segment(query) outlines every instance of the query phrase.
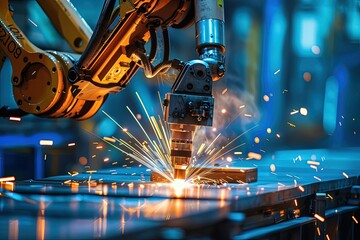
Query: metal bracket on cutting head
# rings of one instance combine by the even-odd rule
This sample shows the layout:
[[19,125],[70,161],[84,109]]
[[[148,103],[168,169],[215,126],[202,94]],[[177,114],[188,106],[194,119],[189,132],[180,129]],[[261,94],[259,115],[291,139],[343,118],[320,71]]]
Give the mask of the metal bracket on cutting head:
[[212,81],[211,72],[209,66],[206,62],[199,60],[194,60],[185,64],[183,71],[179,75],[172,89],[172,93],[167,93],[164,102],[165,121],[171,124],[184,124],[208,126],[212,126],[213,117],[214,99],[212,96]]

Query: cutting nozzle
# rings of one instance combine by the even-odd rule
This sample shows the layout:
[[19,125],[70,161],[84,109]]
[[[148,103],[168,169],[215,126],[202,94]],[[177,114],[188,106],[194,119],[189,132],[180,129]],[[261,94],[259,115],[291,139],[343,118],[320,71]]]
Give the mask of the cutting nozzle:
[[192,153],[192,141],[194,132],[196,127],[195,125],[179,124],[169,124],[172,131],[171,152],[170,156],[171,158],[172,165],[174,169],[174,179],[186,179],[186,172],[190,164],[191,157]]

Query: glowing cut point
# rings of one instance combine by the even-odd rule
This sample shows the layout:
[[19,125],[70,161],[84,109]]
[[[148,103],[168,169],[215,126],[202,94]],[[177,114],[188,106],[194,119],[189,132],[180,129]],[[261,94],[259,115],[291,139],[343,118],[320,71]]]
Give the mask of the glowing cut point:
[[175,197],[179,198],[184,197],[184,189],[187,185],[188,184],[184,181],[186,180],[179,179],[175,179],[172,184],[172,185],[174,192]]

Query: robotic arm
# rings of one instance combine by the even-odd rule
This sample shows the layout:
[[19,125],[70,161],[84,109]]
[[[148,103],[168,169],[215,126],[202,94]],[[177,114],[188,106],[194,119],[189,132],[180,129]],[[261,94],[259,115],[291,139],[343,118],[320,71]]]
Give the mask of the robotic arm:
[[[171,156],[175,179],[185,179],[191,156],[193,134],[197,125],[212,126],[214,100],[212,96],[212,82],[224,76],[224,55],[225,49],[223,4],[221,0],[121,0],[118,7],[114,10],[115,0],[105,0],[98,24],[90,40],[91,31],[80,17],[74,17],[76,11],[67,0],[36,0],[76,52],[82,52],[80,58],[67,53],[52,51],[43,51],[32,44],[15,24],[7,0],[0,0],[0,56],[8,57],[13,67],[12,80],[14,97],[19,109],[18,114],[33,114],[41,117],[54,118],[74,118],[78,120],[90,118],[99,110],[109,93],[116,93],[124,89],[139,67],[143,67],[146,77],[150,78],[171,68],[178,70],[179,74],[172,88],[172,92],[166,95],[164,103],[164,118],[169,124],[172,131]],[[184,62],[169,59],[169,41],[166,27],[185,28],[195,21],[196,33],[196,49],[201,59]],[[158,28],[162,28],[164,41],[164,57],[160,64],[153,66],[152,62],[156,54],[156,32]],[[151,50],[147,57],[144,45],[151,39]],[[68,29],[80,34],[72,37],[67,33]],[[63,16],[56,16],[58,8],[62,9]],[[118,14],[122,18],[118,22]],[[63,22],[68,23],[64,27]],[[10,113],[5,111],[4,115]]]

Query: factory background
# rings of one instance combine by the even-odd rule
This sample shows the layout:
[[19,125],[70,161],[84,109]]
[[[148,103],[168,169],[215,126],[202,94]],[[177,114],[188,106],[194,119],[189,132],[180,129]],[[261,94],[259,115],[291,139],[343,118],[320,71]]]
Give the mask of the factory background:
[[[235,151],[243,153],[236,155],[230,153],[233,162],[246,159],[248,151],[270,156],[277,150],[328,149],[352,149],[360,147],[360,119],[360,2],[355,0],[298,0],[294,1],[278,0],[225,0],[226,42],[227,46],[226,59],[226,76],[214,84],[214,94],[216,101],[216,117],[214,128],[207,129],[207,135],[197,135],[199,142],[210,141],[220,133],[224,142],[245,132],[241,139],[245,144]],[[14,176],[19,180],[66,174],[71,171],[85,171],[139,163],[126,161],[121,153],[112,147],[102,143],[101,138],[105,136],[119,135],[122,131],[100,110],[92,119],[79,122],[67,119],[44,119],[32,116],[26,116],[19,122],[4,118],[0,119],[0,176]],[[140,69],[125,90],[108,98],[101,109],[135,134],[141,134],[135,121],[126,108],[128,105],[146,127],[146,116],[136,95],[137,91],[145,103],[150,114],[157,116],[162,114],[159,98],[169,91],[175,74],[171,72],[152,79],[146,79]],[[11,2],[15,12],[15,21],[33,43],[43,49],[71,52],[69,47],[52,26],[50,22],[35,1],[29,0]],[[195,29],[191,27],[185,30],[170,29],[171,57],[185,60],[196,59],[195,44]],[[93,30],[95,27],[103,2],[75,0],[71,1]],[[0,106],[5,105],[15,107],[10,83],[11,65],[6,61],[0,74]],[[40,140],[50,140],[54,142],[51,146],[40,145]]]

